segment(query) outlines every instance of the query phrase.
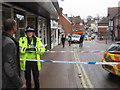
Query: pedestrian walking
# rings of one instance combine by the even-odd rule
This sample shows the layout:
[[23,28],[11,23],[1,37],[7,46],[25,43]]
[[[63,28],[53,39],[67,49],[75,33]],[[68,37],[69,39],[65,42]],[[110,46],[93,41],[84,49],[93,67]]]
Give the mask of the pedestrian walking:
[[83,33],[80,38],[80,42],[79,47],[82,47],[83,45],[84,37]]
[[61,39],[61,41],[64,49],[65,45],[65,41],[66,37],[63,33]]
[[[22,59],[33,59],[40,60],[40,55],[41,55],[45,52],[36,52],[39,51],[45,51],[45,48],[43,44],[39,38],[35,36],[35,31],[33,27],[28,26],[26,29],[26,34],[25,36],[20,38],[19,41],[20,47],[20,51],[28,51],[26,52],[21,52],[20,57]],[[35,61],[31,61],[21,60],[21,70],[24,70],[25,72],[25,76],[27,88],[30,89],[31,87],[31,72],[32,70],[35,86],[35,87],[33,88],[38,89],[40,88],[39,77],[39,71],[41,70],[41,66],[40,62]],[[33,51],[35,52],[30,52]]]
[[12,89],[10,90],[15,89],[26,88],[25,84],[24,86],[23,83],[20,77],[20,67],[19,52],[19,45],[17,44],[19,44],[13,37],[13,33],[14,35],[17,30],[16,23],[16,21],[12,19],[6,19],[4,23],[3,24],[4,32],[3,30],[2,37],[2,89]]

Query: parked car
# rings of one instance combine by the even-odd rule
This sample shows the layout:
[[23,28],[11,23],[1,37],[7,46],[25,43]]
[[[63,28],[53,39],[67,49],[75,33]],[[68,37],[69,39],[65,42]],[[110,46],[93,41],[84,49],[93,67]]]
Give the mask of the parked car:
[[[107,51],[109,51],[104,53],[104,59],[103,57],[102,62],[120,62],[120,51],[119,53],[120,49],[120,42],[119,42],[112,44],[108,49]],[[107,71],[111,73],[116,75],[120,75],[120,64],[115,64],[117,65],[102,65],[103,68]],[[111,53],[111,51],[112,51],[112,52]],[[115,51],[116,51],[116,52],[115,53]]]
[[80,43],[80,39],[81,35],[77,34],[73,34],[71,37],[71,44],[74,43]]

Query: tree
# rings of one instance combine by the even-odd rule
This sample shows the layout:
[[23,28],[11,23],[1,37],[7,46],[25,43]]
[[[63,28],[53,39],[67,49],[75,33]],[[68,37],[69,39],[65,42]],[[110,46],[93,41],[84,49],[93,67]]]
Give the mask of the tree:
[[100,20],[100,17],[98,13],[94,19],[95,20]]
[[92,16],[88,16],[87,19],[87,21],[89,21],[93,20],[93,17]]

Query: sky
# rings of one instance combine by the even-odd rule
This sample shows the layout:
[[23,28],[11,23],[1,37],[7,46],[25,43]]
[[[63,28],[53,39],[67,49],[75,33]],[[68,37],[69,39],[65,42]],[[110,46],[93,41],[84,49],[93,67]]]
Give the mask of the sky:
[[68,14],[69,17],[73,16],[77,16],[79,15],[82,19],[86,19],[88,15],[89,16],[95,17],[99,15],[100,17],[107,16],[108,11],[108,7],[118,7],[118,3],[120,0],[58,0],[59,6],[60,7],[64,8],[63,9],[63,13],[66,14]]

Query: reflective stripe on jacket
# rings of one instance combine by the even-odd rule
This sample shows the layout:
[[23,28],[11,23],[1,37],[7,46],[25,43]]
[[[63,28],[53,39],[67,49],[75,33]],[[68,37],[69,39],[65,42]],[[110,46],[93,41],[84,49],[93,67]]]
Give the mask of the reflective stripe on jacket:
[[[105,52],[104,57],[107,61],[108,62],[120,62],[120,55],[118,54],[114,54]],[[119,65],[115,64],[117,65],[113,65],[111,66],[115,69],[112,70],[112,74],[113,73],[117,75],[120,75],[120,65],[118,64]]]

